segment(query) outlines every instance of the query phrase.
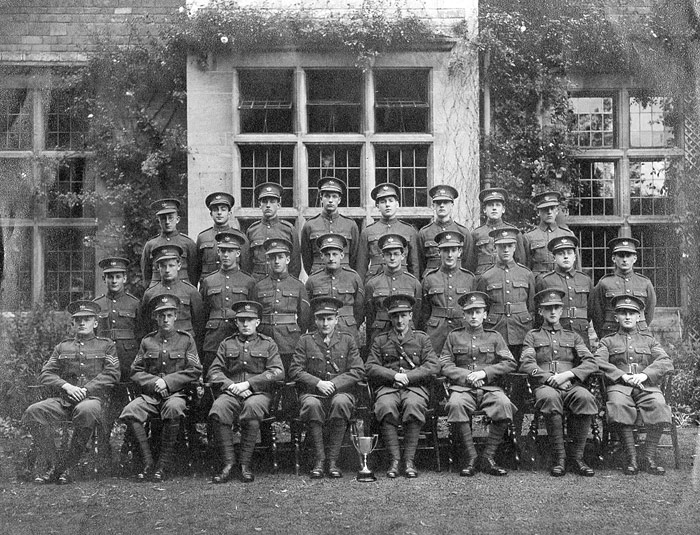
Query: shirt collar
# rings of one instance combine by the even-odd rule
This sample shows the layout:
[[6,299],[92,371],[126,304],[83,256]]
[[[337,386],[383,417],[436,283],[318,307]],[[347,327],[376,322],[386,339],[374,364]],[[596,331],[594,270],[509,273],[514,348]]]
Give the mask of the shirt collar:
[[553,325],[552,325],[545,321],[544,325],[543,323],[543,327],[545,330],[552,331],[558,331],[562,329],[561,325],[559,322]]
[[290,272],[286,271],[284,273],[278,274],[270,273],[270,278],[274,281],[279,281],[287,279],[289,277],[289,273]]

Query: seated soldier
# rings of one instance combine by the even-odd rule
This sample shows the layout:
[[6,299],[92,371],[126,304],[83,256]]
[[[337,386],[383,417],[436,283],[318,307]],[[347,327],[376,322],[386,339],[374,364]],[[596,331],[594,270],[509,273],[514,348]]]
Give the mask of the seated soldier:
[[569,413],[569,431],[573,439],[572,463],[575,471],[581,476],[592,477],[595,472],[582,460],[592,417],[599,412],[594,396],[583,384],[590,374],[598,370],[596,362],[580,333],[563,328],[560,323],[563,310],[564,291],[552,288],[537,293],[535,298],[538,303],[538,311],[544,320],[543,327],[528,332],[525,338],[521,358],[520,371],[527,374],[534,388],[535,408],[544,415],[552,453],[551,476],[558,477],[565,475],[566,454],[563,432],[563,414],[565,408]]
[[636,475],[638,470],[633,428],[639,414],[647,429],[643,467],[649,474],[662,475],[666,472],[663,467],[656,464],[656,453],[663,426],[672,422],[672,414],[659,387],[662,377],[673,369],[672,360],[647,328],[642,331],[637,328],[645,304],[642,300],[633,296],[622,295],[612,299],[619,327],[618,332],[602,339],[595,355],[600,369],[605,375],[607,385],[607,421],[616,427],[627,454],[627,465],[624,469],[625,475]]
[[491,475],[502,476],[507,474],[506,470],[497,465],[494,459],[495,453],[503,438],[507,426],[517,409],[511,402],[498,384],[498,380],[516,369],[517,364],[502,336],[498,332],[482,328],[488,312],[489,297],[483,292],[470,292],[460,297],[458,303],[464,311],[464,327],[453,330],[448,335],[441,354],[442,375],[448,379],[450,395],[447,405],[448,420],[462,439],[464,450],[463,466],[459,475],[470,477],[476,474],[477,453],[473,441],[470,417],[476,410],[483,410],[491,422],[486,446],[482,454],[483,471]]
[[75,301],[66,308],[72,317],[71,326],[75,334],[74,338],[64,340],[57,345],[48,361],[43,366],[40,377],[41,386],[54,388],[60,395],[40,401],[29,406],[22,417],[22,423],[30,432],[40,452],[39,459],[53,462],[55,456],[52,425],[62,420],[72,419],[74,430],[68,452],[44,475],[38,475],[34,481],[40,484],[54,482],[66,485],[70,480],[68,471],[78,462],[95,427],[103,422],[102,408],[112,389],[119,381],[120,371],[115,342],[111,340],[94,336],[100,306],[92,301]]
[[381,427],[382,439],[391,456],[387,477],[396,478],[398,474],[400,453],[397,427],[402,423],[404,430],[404,452],[405,474],[406,478],[414,478],[418,475],[414,462],[420,431],[425,422],[429,398],[428,384],[434,377],[440,366],[428,336],[424,332],[411,329],[415,299],[409,295],[396,294],[385,298],[384,304],[391,322],[391,329],[377,335],[372,343],[366,364],[367,376],[376,389],[374,414]]
[[222,341],[206,378],[220,392],[209,413],[216,442],[219,448],[223,464],[221,472],[213,477],[213,483],[224,483],[231,479],[235,459],[233,445],[233,423],[240,423],[241,429],[240,456],[240,474],[243,482],[251,482],[255,479],[251,469],[251,460],[261,422],[269,413],[275,384],[284,379],[284,372],[277,345],[273,339],[257,332],[262,314],[262,304],[250,301],[238,301],[233,306],[238,333]]
[[[173,464],[181,417],[185,414],[187,397],[186,388],[198,380],[202,369],[193,337],[188,332],[175,329],[180,302],[176,295],[160,294],[151,301],[150,308],[157,321],[158,330],[145,336],[141,342],[139,350],[131,368],[131,379],[142,393],[124,408],[120,416],[131,428],[139,444],[143,462],[142,470],[137,475],[137,479],[143,480],[151,477],[155,481],[162,481]],[[144,425],[150,416],[160,416],[163,422],[160,453],[155,469],[146,431]]]
[[297,345],[290,369],[290,378],[295,381],[300,392],[300,419],[306,423],[315,448],[315,460],[311,478],[323,478],[325,455],[323,429],[325,423],[328,431],[328,475],[333,478],[343,477],[337,463],[344,435],[355,405],[354,391],[358,383],[364,376],[364,366],[353,335],[337,329],[339,309],[343,307],[343,301],[332,297],[321,297],[311,300],[317,331],[302,335]]

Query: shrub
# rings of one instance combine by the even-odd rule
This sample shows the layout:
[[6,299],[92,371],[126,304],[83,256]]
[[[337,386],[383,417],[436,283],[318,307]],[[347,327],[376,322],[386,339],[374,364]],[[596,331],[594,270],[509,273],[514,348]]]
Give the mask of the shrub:
[[672,390],[669,401],[675,414],[682,422],[687,424],[692,420],[697,420],[700,412],[700,343],[693,341],[689,339],[678,345],[666,344],[666,350],[674,361],[675,373],[672,384]]
[[66,313],[57,311],[46,305],[36,305],[31,311],[12,315],[3,315],[0,319],[0,417],[18,419],[29,404],[35,400],[36,394],[29,386],[38,384],[38,376],[44,363],[48,359],[56,344],[67,336],[68,317]]

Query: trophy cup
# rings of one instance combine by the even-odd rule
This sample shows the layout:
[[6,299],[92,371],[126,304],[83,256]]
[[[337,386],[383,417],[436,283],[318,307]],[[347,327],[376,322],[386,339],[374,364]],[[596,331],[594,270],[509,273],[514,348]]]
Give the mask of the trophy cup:
[[362,457],[362,462],[361,469],[357,472],[356,480],[362,482],[373,482],[377,479],[373,472],[367,467],[367,457],[376,447],[378,440],[378,435],[376,434],[370,437],[353,434],[351,438],[355,448]]

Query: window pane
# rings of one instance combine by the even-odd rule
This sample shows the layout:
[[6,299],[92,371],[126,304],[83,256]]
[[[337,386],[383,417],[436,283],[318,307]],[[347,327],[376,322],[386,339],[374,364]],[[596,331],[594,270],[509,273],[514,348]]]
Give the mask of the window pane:
[[572,227],[579,240],[579,248],[581,256],[581,266],[585,273],[592,277],[596,284],[600,278],[613,269],[612,261],[607,248],[607,244],[610,239],[618,236],[618,227]]
[[361,179],[360,172],[361,146],[308,145],[309,184],[308,197],[310,206],[319,206],[318,200],[317,183],[320,178],[327,176],[334,176],[346,183],[347,191],[340,206],[350,206],[355,207],[360,206],[360,199]]
[[638,251],[638,258],[635,268],[638,272],[649,278],[654,286],[657,296],[657,306],[664,307],[675,307],[680,306],[680,252],[679,241],[676,227],[669,225],[650,225],[632,227],[632,236],[640,241],[641,245]]
[[630,147],[660,147],[675,146],[675,130],[674,126],[677,118],[672,99],[658,97],[646,98],[633,96],[629,98],[630,121]]
[[94,217],[94,209],[90,206],[83,206],[79,196],[94,189],[94,185],[86,183],[85,170],[85,158],[75,158],[60,164],[56,170],[53,184],[48,189],[48,216],[62,218]]
[[308,96],[307,101],[308,125],[309,132],[315,133],[324,132],[347,132],[357,133],[361,131],[362,96],[362,73],[358,70],[348,70],[337,69],[333,70],[307,70],[306,75]]
[[403,207],[427,207],[427,167],[428,147],[421,145],[406,145],[394,146],[376,145],[375,149],[376,155],[376,183],[389,182],[398,185],[401,196],[400,202]]
[[675,179],[676,174],[672,160],[641,161],[633,160],[630,164],[631,215],[670,215],[674,213]]
[[572,113],[570,124],[570,132],[574,143],[581,147],[600,147],[613,148],[616,131],[614,131],[614,109],[612,96],[602,96],[598,97],[571,97],[570,102]]
[[283,185],[283,190],[282,206],[293,206],[293,146],[283,145],[239,145],[241,160],[241,207],[254,207],[258,204],[254,197],[254,191],[257,185],[266,182],[272,182]]
[[593,215],[614,215],[615,179],[615,163],[602,161],[597,162],[589,161],[577,161],[580,176],[580,180],[577,186],[578,204],[572,215],[588,216]]
[[32,272],[31,268],[33,251],[32,227],[5,227],[1,229],[3,239],[0,243],[0,290],[2,294],[3,309],[10,310],[28,309],[32,302]]
[[64,308],[72,301],[79,299],[92,299],[94,295],[95,277],[94,238],[94,231],[87,229],[61,228],[48,228],[45,235],[46,253],[45,278],[45,295],[46,299],[57,304],[60,308]]
[[0,89],[0,150],[32,150],[33,121],[32,93],[26,89]]
[[375,120],[377,132],[428,132],[429,107],[428,96],[429,71],[425,70],[401,69],[375,70]]
[[52,90],[50,97],[49,109],[46,115],[46,150],[84,150],[86,146],[86,136],[88,129],[88,112],[81,101],[72,90]]
[[258,133],[293,132],[293,70],[267,69],[265,70],[239,70],[241,132],[246,133]]
[[33,179],[32,162],[28,159],[6,158],[0,158],[0,216],[10,218],[30,218],[34,216],[34,205],[35,191],[32,183]]

